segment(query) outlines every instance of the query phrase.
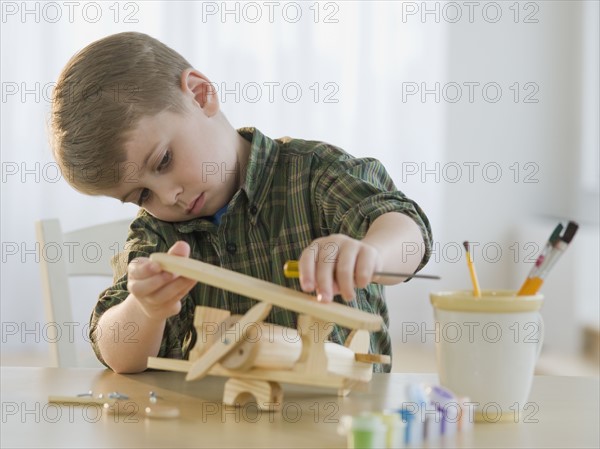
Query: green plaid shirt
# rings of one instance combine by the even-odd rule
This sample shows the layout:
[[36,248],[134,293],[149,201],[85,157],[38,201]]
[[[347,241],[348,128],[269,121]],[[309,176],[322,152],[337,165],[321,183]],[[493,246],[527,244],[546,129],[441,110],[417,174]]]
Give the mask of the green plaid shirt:
[[[382,214],[395,211],[408,215],[420,226],[426,246],[426,253],[418,269],[425,265],[430,256],[431,232],[427,217],[416,203],[397,190],[382,164],[374,158],[354,158],[339,148],[322,142],[285,138],[272,140],[253,128],[244,128],[237,131],[252,144],[243,186],[237,191],[218,225],[205,218],[175,223],[158,220],[142,209],[132,223],[124,250],[113,261],[115,283],[102,293],[91,317],[90,337],[97,356],[104,364],[97,345],[96,331],[99,318],[109,308],[123,301],[127,296],[127,264],[136,257],[146,257],[155,252],[166,252],[177,240],[184,240],[190,245],[192,258],[300,291],[299,279],[284,278],[282,267],[286,261],[299,259],[302,251],[317,238],[339,232],[359,240],[364,237],[373,221]],[[193,322],[194,308],[199,305],[230,310],[232,314],[244,314],[256,301],[199,282],[183,299],[181,313],[168,319],[158,356],[186,360],[196,338]],[[392,355],[389,331],[389,318],[382,285],[371,284],[363,289],[357,289],[354,302],[346,303],[338,295],[333,300],[382,316],[384,323],[382,330],[371,334],[371,353]],[[274,306],[266,321],[296,329],[297,313]],[[342,344],[350,330],[335,325],[329,340]],[[389,371],[392,365],[375,365],[375,371]]]

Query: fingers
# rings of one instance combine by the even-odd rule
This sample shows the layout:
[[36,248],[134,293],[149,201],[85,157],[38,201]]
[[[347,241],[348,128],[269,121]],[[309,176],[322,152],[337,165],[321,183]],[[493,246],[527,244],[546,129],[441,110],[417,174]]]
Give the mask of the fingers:
[[333,235],[326,238],[318,239],[303,251],[299,261],[300,284],[303,291],[311,292],[316,290],[318,300],[326,302],[331,302],[336,294],[340,294],[345,301],[353,301],[355,294],[355,288],[364,288],[372,281],[374,273],[379,263],[379,254],[375,247],[343,235]]
[[299,279],[302,290],[306,292],[311,292],[315,290],[315,282],[314,278],[315,274],[315,265],[318,258],[318,244],[313,243],[302,252],[298,265],[299,273]]
[[361,289],[366,287],[372,281],[375,270],[376,272],[378,261],[378,254],[374,247],[363,245],[360,249],[359,253],[356,259],[356,264],[354,272],[354,280],[356,287]]
[[357,257],[360,250],[358,246],[355,245],[343,251],[341,251],[335,272],[335,278],[339,287],[341,295],[345,301],[351,301],[354,297],[355,275],[355,265],[357,261]]
[[299,266],[300,282],[302,290],[308,292],[317,291],[317,300],[328,302],[332,301],[334,295],[339,292],[338,285],[334,282],[333,273],[337,252],[337,245],[333,242],[327,242],[317,239],[308,247],[303,252],[299,260]]
[[141,280],[130,280],[128,283],[128,289],[132,295],[136,298],[143,309],[148,316],[156,318],[167,318],[178,313],[181,309],[180,301],[195,285],[197,281],[181,277],[173,279],[170,273],[163,272],[149,278]]
[[[162,270],[160,264],[144,257],[133,259],[128,266],[128,278],[127,289],[138,301],[148,316],[166,318],[177,314],[181,309],[180,300],[193,288],[197,281],[177,276],[171,273]],[[190,246],[185,241],[178,241],[169,249],[168,254],[186,257],[190,256]]]
[[[188,243],[184,241],[178,241],[170,247],[167,253],[173,255],[184,257],[189,257],[191,249]],[[173,273],[173,279],[178,278],[179,275]]]
[[162,270],[159,264],[145,257],[139,257],[131,261],[128,266],[128,279],[144,279],[154,275],[161,272]]
[[328,258],[319,258],[315,271],[315,276],[317,288],[318,300],[326,302],[331,302],[333,299],[333,290],[335,264],[334,260],[325,260]]
[[158,303],[167,303],[180,300],[184,296],[193,288],[197,281],[181,277],[177,279],[167,283],[146,297],[149,302]]
[[175,255],[185,257],[189,257],[190,253],[190,247],[188,243],[184,241],[177,241],[176,243],[172,245],[170,249],[168,250],[168,254],[173,255]]
[[163,287],[168,282],[173,280],[172,274],[166,272],[162,272],[146,278],[142,279],[129,278],[127,286],[129,292],[139,298],[148,296],[157,290]]

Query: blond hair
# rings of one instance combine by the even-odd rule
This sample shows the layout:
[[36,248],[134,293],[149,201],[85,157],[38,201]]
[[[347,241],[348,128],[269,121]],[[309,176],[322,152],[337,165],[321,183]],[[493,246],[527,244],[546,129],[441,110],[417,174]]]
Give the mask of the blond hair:
[[128,132],[132,131],[142,117],[153,115],[165,110],[182,113],[186,109],[180,87],[182,71],[192,67],[181,55],[159,41],[145,34],[134,32],[125,32],[108,36],[90,44],[71,58],[60,75],[54,90],[50,120],[50,137],[53,154],[67,181],[76,189],[86,194],[97,195],[120,183],[126,171],[119,168],[125,160],[124,146]]

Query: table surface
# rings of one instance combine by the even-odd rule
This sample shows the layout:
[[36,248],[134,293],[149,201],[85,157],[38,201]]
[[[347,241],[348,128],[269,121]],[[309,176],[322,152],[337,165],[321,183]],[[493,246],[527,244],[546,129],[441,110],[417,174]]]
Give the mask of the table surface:
[[[370,384],[361,390],[354,390],[346,397],[338,397],[333,390],[284,384],[284,408],[276,413],[258,412],[254,404],[238,408],[223,406],[221,402],[225,378],[208,377],[196,382],[186,382],[183,373],[154,371],[133,375],[119,375],[108,370],[76,368],[72,369],[1,367],[2,418],[0,439],[2,448],[23,447],[120,447],[346,447],[346,439],[337,431],[341,416],[399,407],[406,401],[405,390],[406,383],[421,382],[435,385],[438,380],[436,374],[375,374]],[[476,423],[472,430],[438,442],[435,447],[599,447],[599,378],[535,376],[527,408],[517,417],[517,422]],[[119,414],[109,414],[100,407],[48,404],[48,395],[74,396],[89,390],[95,394],[116,391],[129,395],[129,400],[122,401]],[[160,404],[177,406],[181,413],[179,419],[148,419],[144,413],[150,390],[157,392]]]

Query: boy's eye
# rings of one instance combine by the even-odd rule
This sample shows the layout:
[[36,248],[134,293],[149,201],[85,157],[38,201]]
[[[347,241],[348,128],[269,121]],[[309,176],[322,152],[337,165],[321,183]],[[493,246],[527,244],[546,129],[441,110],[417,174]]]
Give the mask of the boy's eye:
[[164,155],[157,169],[159,171],[167,167],[171,161],[172,155],[170,150],[167,150]]
[[150,192],[148,189],[144,188],[141,193],[137,202],[137,205],[141,207],[145,201],[147,201],[148,198],[150,194]]

